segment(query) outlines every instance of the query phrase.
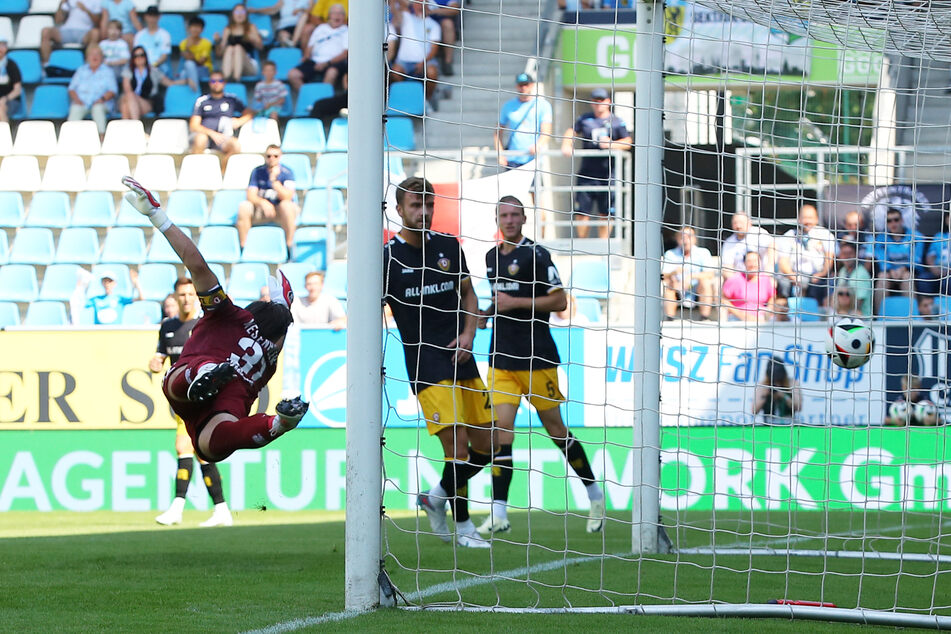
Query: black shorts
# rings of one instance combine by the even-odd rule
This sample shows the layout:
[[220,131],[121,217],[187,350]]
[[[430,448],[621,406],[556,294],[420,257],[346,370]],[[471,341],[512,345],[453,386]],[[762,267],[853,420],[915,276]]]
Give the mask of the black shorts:
[[574,197],[574,209],[575,213],[606,216],[613,215],[614,211],[614,191],[592,191],[579,188],[610,185],[610,181],[602,179],[594,179],[578,176],[575,185],[576,189]]
[[324,75],[329,68],[337,68],[341,77],[348,71],[348,62],[345,60],[335,63],[330,64],[324,71],[319,71],[315,69],[315,61],[308,59],[295,68],[301,72],[305,83],[322,81]]

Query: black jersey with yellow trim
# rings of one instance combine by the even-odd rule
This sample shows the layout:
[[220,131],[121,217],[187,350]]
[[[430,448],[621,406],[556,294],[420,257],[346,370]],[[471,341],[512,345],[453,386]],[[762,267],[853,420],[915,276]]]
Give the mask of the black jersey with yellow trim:
[[[529,370],[542,369],[558,365],[560,357],[551,334],[549,324],[550,312],[532,308],[515,310],[494,315],[490,362],[491,367],[508,370]],[[524,236],[521,241],[508,253],[503,253],[498,245],[485,254],[487,275],[494,294],[500,291],[518,298],[538,298],[562,289],[562,282],[548,250]]]
[[461,303],[461,285],[470,275],[459,240],[451,236],[427,231],[421,248],[413,247],[396,234],[384,247],[384,297],[391,309],[402,340],[407,371],[415,393],[440,381],[478,378],[479,374],[474,358],[457,365],[451,360],[456,351],[447,346],[464,330],[465,318]]
[[183,322],[179,317],[173,317],[164,320],[160,326],[159,336],[157,348],[157,353],[169,357],[171,365],[175,363],[181,355],[185,344],[198,320],[197,318],[189,320]]

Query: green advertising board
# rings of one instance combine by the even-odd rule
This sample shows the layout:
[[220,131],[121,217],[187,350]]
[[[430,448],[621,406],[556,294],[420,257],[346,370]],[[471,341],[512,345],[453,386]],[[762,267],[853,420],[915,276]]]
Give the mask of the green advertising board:
[[[661,507],[666,510],[894,510],[945,511],[951,509],[951,460],[945,428],[746,427],[662,428]],[[171,500],[177,464],[172,430],[101,430],[97,431],[7,431],[0,455],[0,510],[163,510]],[[226,497],[233,509],[344,509],[345,500],[345,431],[340,429],[298,429],[261,450],[242,450],[221,465]],[[583,484],[575,477],[565,479],[565,461],[553,443],[537,433],[517,438],[514,455],[517,472],[511,503],[521,507],[543,507],[550,510],[584,509],[587,505]],[[385,504],[388,509],[412,509],[418,487],[427,488],[438,480],[443,460],[437,442],[423,430],[404,428],[387,430],[384,452],[386,483]],[[609,510],[630,509],[633,487],[632,432],[630,428],[587,428],[575,428],[575,435],[584,442],[596,474],[603,479]],[[490,479],[487,469],[470,484],[470,494],[476,502],[490,498]],[[192,507],[207,510],[209,499],[197,476],[188,496]]]

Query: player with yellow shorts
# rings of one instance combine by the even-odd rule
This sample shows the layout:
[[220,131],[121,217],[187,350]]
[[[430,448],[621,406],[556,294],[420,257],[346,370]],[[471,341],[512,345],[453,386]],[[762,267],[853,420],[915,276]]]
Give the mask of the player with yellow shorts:
[[493,460],[492,511],[478,530],[482,533],[497,533],[512,530],[507,515],[507,505],[513,474],[512,467],[515,417],[522,397],[527,398],[553,441],[565,455],[568,463],[585,484],[590,504],[587,532],[600,532],[603,528],[605,516],[604,494],[596,481],[584,448],[568,429],[562,418],[560,405],[566,400],[559,386],[557,371],[560,357],[549,327],[549,313],[565,309],[567,298],[548,250],[522,235],[526,216],[522,203],[513,196],[504,196],[497,204],[497,221],[502,240],[486,254],[486,272],[493,291],[493,306],[482,312],[481,326],[485,327],[487,318],[494,319],[488,380],[498,426],[499,449]]

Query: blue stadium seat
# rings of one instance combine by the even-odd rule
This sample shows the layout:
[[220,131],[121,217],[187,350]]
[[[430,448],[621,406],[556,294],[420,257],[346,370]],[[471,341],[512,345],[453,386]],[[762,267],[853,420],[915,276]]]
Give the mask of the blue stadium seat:
[[192,227],[199,227],[204,226],[207,214],[207,204],[204,192],[192,190],[177,190],[170,193],[166,207],[169,219],[179,226]]
[[233,226],[207,226],[200,232],[197,245],[207,261],[220,263],[233,264],[239,261],[241,256],[237,232]]
[[215,194],[209,214],[207,224],[212,225],[219,225],[232,226],[236,223],[238,207],[241,202],[247,199],[247,190],[219,190]]
[[35,227],[63,228],[68,224],[70,216],[70,207],[68,194],[64,192],[48,191],[41,191],[35,193],[31,201],[29,211],[24,226]]
[[24,326],[62,326],[69,324],[65,303],[60,301],[33,301],[28,307],[23,323]]
[[346,219],[345,207],[342,193],[338,189],[326,188],[308,190],[298,221],[300,225],[346,224]]
[[209,262],[208,265],[209,267],[215,275],[220,284],[224,288],[226,288],[228,279],[223,265],[219,263]]
[[39,83],[42,79],[42,68],[38,51],[31,49],[20,49],[8,51],[8,57],[16,63],[21,73],[21,81],[25,84],[31,85]]
[[9,252],[9,244],[6,232],[0,231],[0,265],[6,264],[8,260]]
[[32,103],[29,114],[29,119],[67,119],[69,107],[69,99],[67,87],[63,85],[39,85],[34,91]]
[[73,213],[70,222],[71,226],[94,227],[112,227],[115,221],[115,211],[113,197],[110,192],[100,191],[87,191],[78,193],[73,208]]
[[940,295],[935,298],[935,307],[937,314],[947,318],[951,315],[951,297],[944,295]]
[[603,312],[599,301],[595,298],[576,298],[577,313],[583,316],[593,324],[599,324],[604,322]]
[[339,117],[332,121],[327,137],[327,143],[326,150],[329,152],[346,152],[348,149],[348,119]]
[[194,91],[187,85],[172,85],[168,87],[165,93],[163,110],[161,115],[166,118],[187,118],[191,116],[194,109],[195,102],[200,95],[199,91]]
[[347,295],[347,264],[346,260],[334,260],[329,263],[326,269],[324,291],[329,292],[339,299],[346,299]]
[[812,297],[790,297],[787,299],[788,305],[788,314],[791,321],[810,322],[818,322],[825,316],[822,312],[818,301]]
[[119,278],[115,280],[117,284],[115,292],[123,296],[132,297],[133,293],[133,289],[129,272],[129,266],[121,263],[100,263],[92,267],[92,278],[86,290],[86,299],[103,294],[104,290],[101,283],[101,276],[105,271]]
[[17,228],[23,225],[25,217],[22,193],[8,190],[8,192],[0,192],[0,228]]
[[[228,16],[218,13],[203,13],[198,14],[205,21],[205,26],[202,32],[202,37],[214,42],[214,35],[217,33],[222,33],[228,22]],[[235,3],[233,0],[217,0],[229,6],[222,11],[230,11]]]
[[292,261],[299,263],[306,263],[312,266],[317,270],[322,270],[326,267],[327,255],[330,251],[329,234],[325,227],[300,227],[295,231]]
[[391,181],[400,182],[406,178],[406,174],[403,163],[402,157],[398,154],[394,152],[389,152],[387,155],[387,168]]
[[292,153],[293,154],[284,153],[281,158],[281,163],[292,171],[297,189],[306,189],[309,184],[312,180],[312,170],[309,156],[304,154]]
[[98,235],[96,229],[89,227],[70,227],[63,230],[59,238],[54,258],[54,262],[59,264],[63,263],[82,264],[92,265],[99,261],[99,253],[100,247]]
[[12,264],[48,265],[52,263],[55,250],[52,229],[37,227],[22,228],[17,231],[10,249],[8,261]]
[[246,105],[248,104],[248,94],[246,86],[243,83],[227,82],[224,88],[224,92],[233,95]]
[[149,262],[140,266],[138,270],[140,287],[141,287],[144,300],[163,301],[168,294],[174,292],[174,284],[178,277],[176,264],[168,263]]
[[389,90],[387,116],[423,116],[425,108],[425,97],[423,83],[418,81],[403,81],[390,85]]
[[275,33],[274,30],[271,16],[263,14],[249,14],[249,21],[256,26],[262,38],[262,42],[266,49],[273,42]]
[[387,147],[403,151],[411,151],[416,149],[415,136],[412,121],[409,117],[389,117],[385,124],[385,131]]
[[150,300],[137,300],[126,306],[123,310],[121,321],[122,325],[151,325],[158,324],[161,320],[162,305],[160,301]]
[[272,7],[275,3],[271,0],[250,0],[245,3],[248,9],[259,9]]
[[325,151],[326,147],[325,133],[323,124],[319,119],[307,118],[298,118],[288,120],[284,133],[282,143],[282,152],[287,153],[303,152],[312,153],[321,153]]
[[237,304],[245,304],[259,299],[261,286],[266,286],[269,270],[267,264],[256,262],[243,262],[233,265],[227,287],[227,293]]
[[302,55],[301,49],[297,48],[291,48],[275,47],[270,50],[267,58],[276,64],[277,70],[276,78],[282,81],[286,81],[289,70],[297,66],[300,62]]
[[118,227],[130,227],[147,228],[152,226],[149,220],[128,203],[124,198],[120,198],[119,210],[115,224]]
[[30,7],[30,0],[4,0],[0,5],[0,14],[7,15],[11,15],[24,14],[28,12]]
[[185,20],[183,14],[165,12],[160,15],[158,26],[164,29],[169,33],[173,51],[177,52],[179,43],[187,37],[187,30]]
[[607,262],[602,260],[585,260],[575,263],[572,268],[570,292],[577,297],[594,297],[600,299],[606,299],[610,285],[610,274]]
[[317,159],[312,186],[315,188],[327,187],[347,188],[348,164],[348,157],[346,153],[340,152],[337,153],[325,153],[320,155]]
[[82,267],[77,264],[64,264],[54,263],[45,269],[43,279],[38,298],[42,300],[57,301],[68,301],[76,289]]
[[[162,263],[177,264],[181,262],[181,258],[176,253],[168,241],[165,237],[157,233],[152,236],[146,256],[145,261],[149,263]],[[192,236],[191,230],[185,227],[179,227],[190,239]]]
[[[48,61],[48,65],[68,70],[73,72],[83,65],[84,61],[84,55],[81,50],[64,48],[52,51]],[[50,84],[69,84],[72,77],[46,77],[43,83]]]
[[103,241],[100,260],[104,262],[128,264],[140,264],[145,261],[146,251],[146,243],[143,230],[136,227],[113,227],[108,232]]
[[36,273],[34,266],[29,264],[8,264],[0,267],[0,300],[19,302],[32,302],[38,297],[38,285]]
[[288,262],[283,264],[279,267],[290,283],[297,297],[301,297],[306,296],[305,283],[306,274],[317,270],[313,263],[307,262]]
[[333,96],[333,86],[325,83],[306,83],[301,86],[295,106],[294,113],[294,117],[307,117],[314,102],[321,99]]
[[16,326],[20,324],[19,309],[16,303],[7,301],[0,301],[0,328],[12,326]]
[[235,0],[203,0],[201,8],[203,12],[224,12],[226,13],[231,11],[235,4]]
[[919,316],[917,304],[914,300],[906,295],[891,295],[883,298],[879,312],[880,316],[889,319],[906,320],[915,316]]
[[241,262],[247,262],[282,263],[288,260],[285,232],[281,227],[271,226],[254,226],[249,230],[246,243],[241,255]]

